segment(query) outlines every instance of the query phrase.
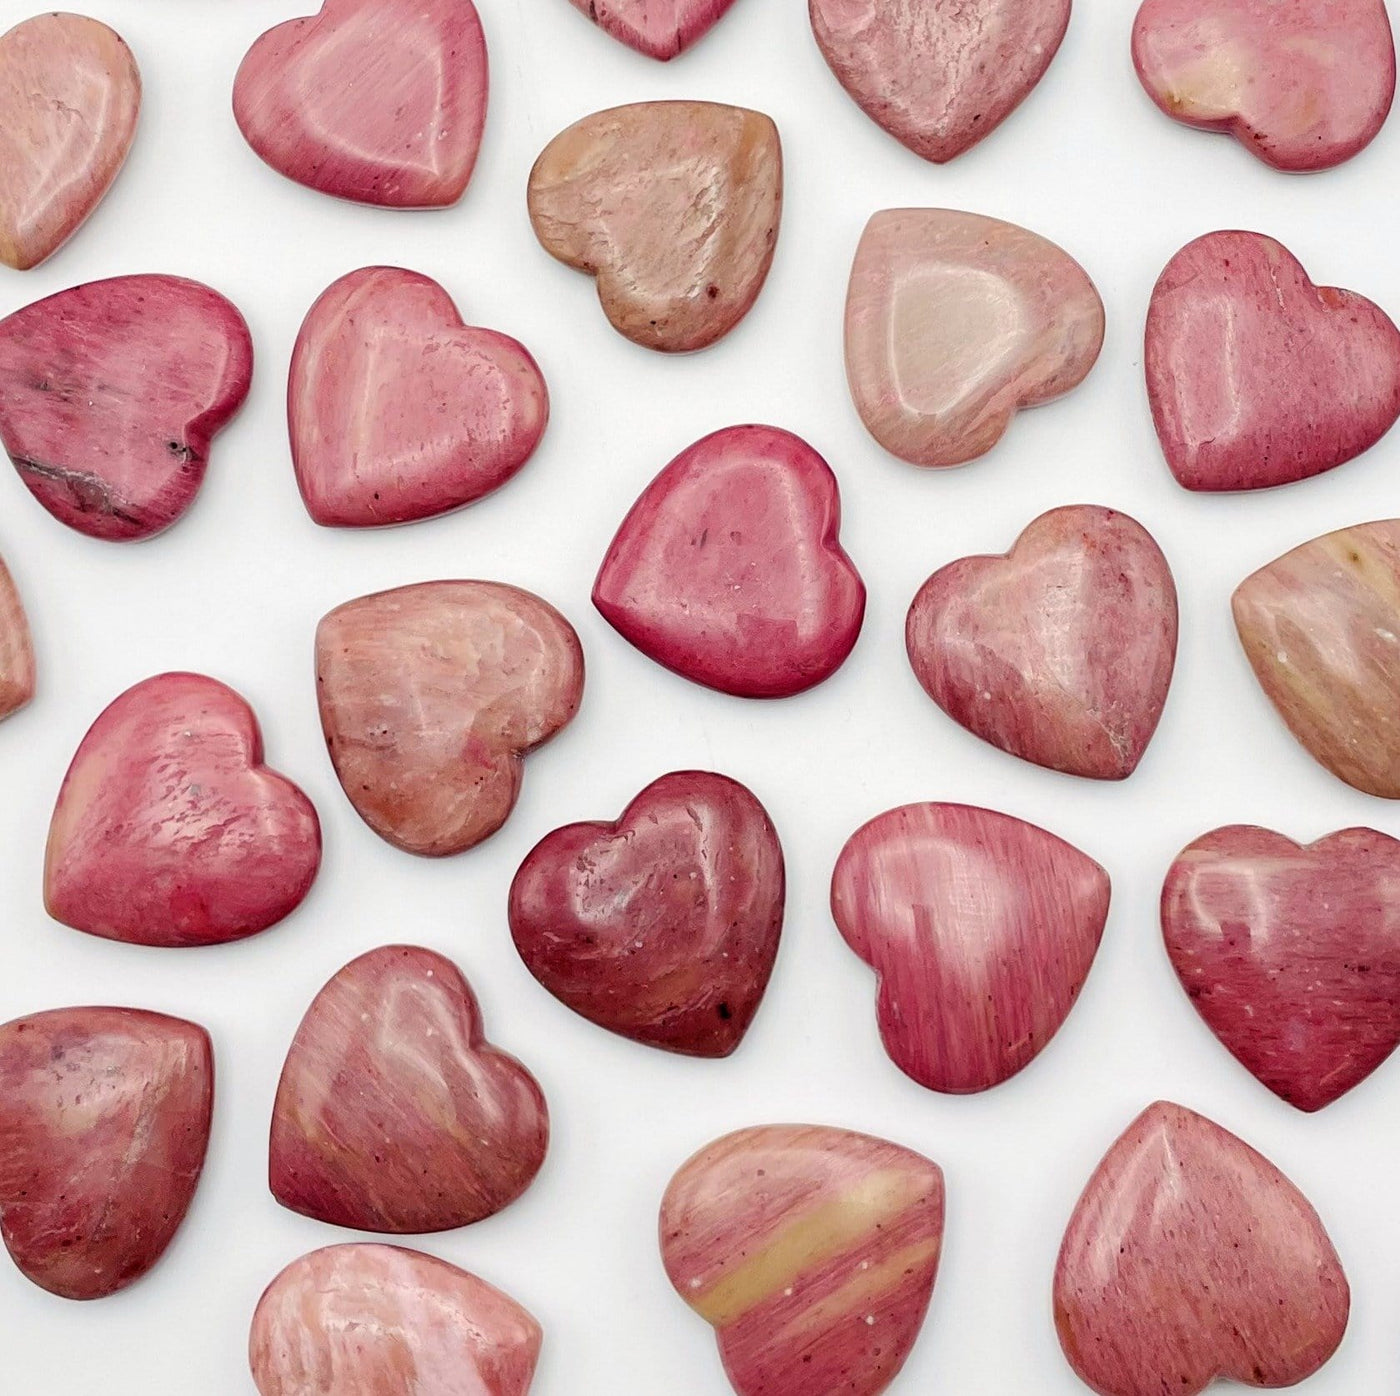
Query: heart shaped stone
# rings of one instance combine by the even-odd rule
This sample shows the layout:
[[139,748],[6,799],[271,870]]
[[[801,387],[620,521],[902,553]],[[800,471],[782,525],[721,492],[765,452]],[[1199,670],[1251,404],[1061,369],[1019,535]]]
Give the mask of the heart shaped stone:
[[434,1232],[460,1227],[492,1215],[514,1201],[532,1182],[544,1160],[549,1134],[546,1102],[533,1076],[513,1057],[486,1043],[476,997],[454,963],[419,946],[391,945],[372,950],[347,964],[321,989],[303,1018],[287,1056],[276,1096],[270,1142],[269,1187],[282,1206],[331,1224],[384,1233]]
[[989,134],[1030,94],[1052,61],[1068,27],[1071,0],[987,0],[949,4],[939,0],[891,0],[877,7],[864,0],[809,0],[810,21],[818,46],[842,86],[872,120],[922,158],[939,163],[950,161]]
[[1153,289],[1147,317],[1144,360],[1149,400],[1158,437],[1172,475],[1187,489],[1205,491],[1247,490],[1286,484],[1324,472],[1363,453],[1387,432],[1400,414],[1400,331],[1382,309],[1353,292],[1314,285],[1293,255],[1275,240],[1252,232],[1220,231],[1193,240],[1170,260]]
[[485,120],[488,90],[487,49],[479,17],[471,0],[418,0],[408,8],[394,0],[326,0],[318,14],[286,21],[263,34],[246,54],[234,79],[233,110],[238,126],[257,155],[278,172],[303,185],[348,200],[396,208],[447,207],[461,199],[475,165]]
[[232,303],[200,283],[166,275],[137,275],[84,284],[35,302],[0,321],[0,440],[30,492],[56,519],[89,536],[120,542],[150,537],[172,524],[188,509],[204,478],[211,440],[242,405],[252,377],[252,343],[246,323]]
[[35,685],[35,661],[28,622],[18,590],[6,565],[0,559],[0,719],[7,717],[26,705],[33,697]]
[[894,456],[924,466],[956,466],[984,454],[1000,439],[1018,409],[1048,402],[1077,387],[1095,363],[1103,341],[1104,313],[1100,297],[1084,270],[1055,244],[1015,225],[960,211],[940,209],[890,209],[874,213],[863,232],[852,268],[845,309],[846,374],[857,410],[870,434]]
[[1390,109],[1396,86],[1395,49],[1384,0],[1144,0],[1133,26],[1132,53],[1138,75],[1149,96],[1167,115],[1190,126],[1228,133],[1264,162],[1286,171],[1311,171],[1335,166],[1357,154],[1377,135]]
[[594,1023],[641,1043],[701,1057],[725,1057],[739,1045],[762,999],[776,956],[784,908],[784,862],[776,831],[761,804],[746,787],[719,774],[686,770],[665,775],[644,789],[615,822],[575,823],[553,831],[526,856],[510,888],[509,919],[515,945],[529,970],[555,997]]
[[471,1274],[423,1252],[377,1243],[352,1243],[321,1248],[292,1262],[268,1286],[255,1311],[249,1339],[249,1364],[261,1396],[458,1396],[527,1396],[543,1339],[539,1323],[512,1298]]
[[736,426],[717,431],[690,446],[665,467],[634,504],[609,547],[593,589],[593,603],[615,629],[651,659],[695,682],[741,697],[780,697],[798,693],[826,679],[844,662],[861,631],[866,588],[839,542],[840,504],[836,479],[822,457],[795,434],[769,426]]
[[446,290],[428,277],[398,268],[369,266],[338,279],[320,296],[304,320],[293,351],[288,392],[289,431],[297,480],[308,511],[318,524],[359,527],[401,523],[441,514],[470,503],[504,484],[527,462],[541,438],[548,416],[548,393],[536,362],[519,342],[495,331],[465,326]]
[[202,1171],[210,1131],[213,1099],[213,1051],[205,1029],[180,1019],[129,1008],[84,1007],[59,1009],[14,1020],[0,1027],[0,1232],[16,1265],[32,1282],[63,1298],[92,1299],[112,1294],[140,1278],[159,1260],[185,1217]]
[[1297,547],[1247,578],[1236,590],[1231,603],[1240,640],[1261,687],[1296,738],[1322,765],[1353,787],[1384,798],[1400,799],[1400,518],[1363,524],[1324,535]]
[[556,259],[596,277],[598,295],[607,318],[622,335],[646,347],[671,353],[705,348],[729,332],[751,308],[767,276],[775,246],[782,204],[782,158],[777,130],[770,118],[754,111],[705,102],[663,101],[640,103],[599,112],[578,121],[552,140],[536,161],[529,178],[528,203],[533,230],[543,247]]
[[74,233],[105,195],[125,161],[134,136],[141,100],[141,81],[135,60],[124,41],[106,25],[88,17],[66,13],[47,13],[25,20],[0,37],[0,167],[6,174],[0,186],[0,262],[23,271],[45,260]]
[[639,53],[667,62],[695,43],[727,12],[734,0],[570,0],[574,5],[610,35]]
[[1109,876],[1097,863],[1053,834],[1011,816],[965,805],[926,803],[893,808],[859,828],[841,850],[832,879],[831,911],[844,940],[878,975],[877,1021],[884,1047],[898,1068],[928,1089],[952,1094],[987,1090],[1017,1073],[1038,1055],[1058,1030],[1075,1002],[1092,965],[1106,922],[1110,893]]
[[1062,1243],[1054,1278],[1054,1316],[1064,1354],[1080,1378],[1101,1396],[1197,1396],[1218,1379],[1267,1388],[1290,1387],[1320,1369],[1341,1341],[1349,1314],[1349,1289],[1336,1253],[1315,1211],[1294,1185],[1264,1157],[1213,1122],[1176,1104],[1158,1102],[1143,1112],[1109,1150],[1080,1197]]
[[337,775],[355,810],[375,832],[398,848],[430,857],[458,853],[484,840],[504,823],[519,796],[524,755],[548,740],[572,719],[582,697],[585,664],[576,632],[558,611],[531,593],[507,585],[480,581],[433,581],[347,601],[321,619],[316,635],[316,670],[322,727]]
[[1195,1008],[1227,1049],[1263,1084],[1300,1110],[1319,1111],[1371,1074],[1400,1042],[1400,842],[1372,829],[1348,828],[1304,846],[1266,828],[1230,825],[1191,842],[1171,865],[1162,892],[1161,919],[1168,955]]
[[660,1206],[660,1242],[666,1273],[685,1302],[715,1327],[726,1373],[739,1396],[804,1396],[839,1391],[844,1396],[878,1396],[899,1373],[918,1335],[935,1283],[944,1226],[944,1183],[940,1167],[918,1153],[879,1138],[820,1126],[776,1125],[741,1130],[709,1144],[677,1171]]
[[1133,773],[1157,726],[1173,673],[1177,636],[1177,599],[1169,566],[1152,537],[1130,517],[1105,507],[1082,505],[1055,509],[1032,521],[1006,555],[965,557],[935,572],[915,596],[906,621],[906,646],[915,675],[929,696],[959,724],[1002,750],[1050,769],[1098,779],[1121,779]]

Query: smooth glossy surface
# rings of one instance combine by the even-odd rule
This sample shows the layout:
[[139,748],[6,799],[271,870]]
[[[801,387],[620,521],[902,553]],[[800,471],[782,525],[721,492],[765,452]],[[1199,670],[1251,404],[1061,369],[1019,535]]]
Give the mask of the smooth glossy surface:
[[1389,430],[1400,413],[1400,332],[1385,311],[1353,292],[1314,285],[1292,253],[1272,239],[1253,232],[1221,231],[1193,240],[1172,257],[1154,287],[1147,316],[1144,360],[1149,401],[1160,444],[1172,473],[1185,488],[1206,491],[1245,490],[1291,483],[1326,471],[1361,454]]
[[1343,1337],[1349,1309],[1348,1285],[1335,1252],[1313,1208],[1289,1180],[1256,1151],[1208,1119],[1172,1103],[1158,1102],[1142,1113],[1106,1154],[1078,1202],[1062,1244],[1054,1280],[1055,1321],[1065,1355],[1080,1377],[1101,1396],[1197,1396],[1218,1378],[1271,1389],[1292,1386],[1323,1366]]
[[1134,771],[1159,721],[1172,676],[1177,642],[1177,599],[1170,568],[1151,536],[1130,517],[1104,507],[1081,505],[1052,510],[1030,523],[1006,555],[961,558],[934,573],[915,596],[906,620],[906,648],[916,676],[928,695],[959,724],[1005,751],[1051,769],[1099,779],[1123,779]]
[[211,1042],[203,1028],[181,1019],[127,1008],[85,1007],[59,1009],[13,1020],[0,1028],[0,1233],[19,1270],[44,1289],[69,1299],[95,1299],[114,1293],[140,1278],[158,1261],[186,1215],[202,1169],[210,1131],[214,1084]]
[[741,1130],[709,1144],[679,1170],[665,1193],[660,1213],[660,1241],[666,1272],[681,1297],[715,1328],[725,1369],[738,1396],[813,1396],[817,1393],[876,1396],[895,1378],[913,1346],[927,1310],[938,1267],[945,1216],[942,1171],[924,1156],[882,1139],[820,1126],[776,1125]]
[[393,267],[368,267],[339,278],[318,298],[303,323],[293,352],[288,389],[289,432],[298,485],[309,513],[319,524],[362,527],[407,522],[447,512],[474,501],[505,483],[526,463],[539,441],[548,418],[548,394],[537,364],[520,343],[494,331],[464,325],[447,291],[427,276]]
[[365,1230],[398,1234],[447,1230],[481,1220],[510,1204],[530,1185],[544,1160],[549,1134],[546,1104],[536,1080],[516,1059],[486,1042],[476,997],[454,963],[419,946],[391,945],[372,950],[347,964],[317,994],[297,1030],[278,1085],[270,1140],[269,1187],[281,1205],[329,1223]]
[[598,1025],[642,1043],[696,1056],[723,1057],[736,1049],[758,1008],[773,967],[783,918],[784,862],[776,831],[761,804],[745,786],[718,774],[686,770],[665,775],[645,788],[614,822],[575,823],[553,831],[528,854],[510,886],[509,919],[516,948],[533,975],[562,1002]]
[[637,51],[665,62],[678,55],[706,33],[728,10],[734,0],[570,0],[574,5],[613,37]]
[[266,32],[251,48],[237,71],[233,95],[234,117],[252,149],[272,168],[303,185],[349,200],[398,208],[446,207],[461,198],[475,165],[486,114],[488,75],[486,44],[478,14],[470,0],[326,0],[317,15],[289,20]]
[[1007,815],[966,805],[926,803],[893,808],[859,828],[841,850],[832,879],[831,911],[844,940],[878,976],[877,1019],[882,1042],[896,1066],[932,1091],[967,1093],[988,1089],[1020,1071],[1046,1046],[1069,1013],[1090,969],[1106,922],[1110,891],[1107,872],[1083,853],[1045,830]]
[[19,592],[6,565],[0,559],[0,719],[7,717],[26,705],[32,699],[35,689],[35,660],[28,622]]
[[842,664],[856,641],[864,615],[865,587],[839,541],[840,505],[836,480],[823,458],[798,436],[771,426],[736,426],[717,431],[688,447],[654,479],[628,513],[609,548],[594,585],[593,603],[615,629],[651,659],[698,683],[743,697],[783,697],[821,683]]
[[554,258],[596,277],[599,300],[612,326],[629,339],[651,349],[674,352],[705,348],[733,329],[757,299],[772,261],[782,205],[782,159],[777,129],[767,116],[740,108],[703,102],[669,101],[639,103],[598,112],[573,124],[550,142],[534,164],[528,183],[529,215],[539,242]]

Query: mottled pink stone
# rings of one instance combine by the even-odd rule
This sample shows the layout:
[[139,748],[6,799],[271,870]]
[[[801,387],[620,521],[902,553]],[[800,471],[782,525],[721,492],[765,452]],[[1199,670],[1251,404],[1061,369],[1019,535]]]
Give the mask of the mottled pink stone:
[[1396,85],[1395,49],[1384,0],[1145,0],[1138,12],[1132,34],[1132,57],[1144,89],[1166,114],[1188,125],[1230,134],[1262,160],[1285,171],[1312,171],[1338,165],[1360,152],[1377,135],[1391,107]]
[[1079,1200],[1063,1240],[1054,1277],[1054,1315],[1062,1347],[1077,1375],[1099,1396],[1197,1396],[1218,1379],[1271,1389],[1291,1386],[1319,1370],[1339,1345],[1349,1317],[1349,1288],[1337,1256],[1315,1210],[1293,1184],[1263,1156],[1213,1122],[1176,1104],[1158,1102],[1142,1113],[1108,1151]]
[[926,803],[893,808],[862,826],[843,846],[830,888],[832,913],[845,942],[877,973],[877,1023],[886,1050],[898,1068],[929,1089],[950,1093],[980,1092],[1010,1078],[1036,1057],[1058,1030],[1075,1002],[1092,965],[1106,921],[1110,893],[1109,876],[1095,861],[1054,835],[1011,816],[965,805]]
[[593,603],[615,629],[651,659],[694,681],[736,696],[770,698],[792,695],[825,680],[845,661],[860,631],[865,607],[865,587],[839,541],[840,505],[836,480],[825,460],[797,435],[769,426],[736,426],[717,431],[690,446],[665,467],[634,504],[610,546],[594,585]]
[[685,1302],[715,1328],[726,1373],[739,1396],[879,1396],[899,1373],[923,1324],[937,1273],[944,1223],[944,1183],[940,1167],[918,1153],[882,1139],[821,1126],[771,1125],[741,1130],[713,1142],[682,1166],[667,1189],[660,1211],[660,1244],[667,1275]]
[[699,39],[727,12],[734,0],[570,0],[574,5],[614,38],[640,53],[664,61],[672,59]]
[[272,168],[302,185],[345,199],[398,208],[448,207],[461,199],[475,165],[485,119],[488,90],[487,49],[480,21],[472,0],[326,0],[318,14],[286,21],[261,36],[244,57],[234,81],[234,116],[249,145]]
[[89,728],[64,778],[52,817],[45,859],[44,894],[48,912],[67,925],[102,937],[154,946],[193,946],[228,942],[259,932],[290,914],[308,893],[320,864],[321,840],[316,811],[297,785],[264,765],[261,736],[253,711],[242,697],[215,679],[191,673],[166,673],[140,682],[113,701]]
[[211,440],[240,407],[248,392],[252,370],[252,343],[246,323],[232,303],[201,283],[165,275],[135,275],[81,285],[35,302],[0,321],[0,439],[28,489],[55,518],[89,536],[118,541],[146,538],[173,524],[188,508],[203,481]]
[[1290,483],[1324,472],[1361,454],[1387,433],[1400,413],[1400,331],[1383,310],[1354,292],[1314,285],[1293,255],[1275,240],[1253,232],[1219,231],[1194,240],[1172,257],[1154,287],[1147,316],[1144,363],[1149,401],[1161,447],[1174,477],[1187,489],[1205,491],[1247,490]]
[[203,1165],[211,1124],[214,1085],[212,1049],[205,1029],[180,1019],[125,1007],[63,1008],[14,1020],[0,1027],[0,1232],[15,1263],[32,1282],[66,1299],[95,1299],[114,1293],[141,1277],[159,1260],[188,1211]]
[[906,621],[906,648],[916,676],[928,695],[959,724],[1001,749],[1050,769],[1098,779],[1123,779],[1134,771],[1158,724],[1172,676],[1177,642],[1177,596],[1169,566],[1152,537],[1127,514],[1082,504],[1053,510],[1032,521],[1006,555],[966,557],[935,571],[915,596]]
[[533,975],[557,998],[589,1020],[638,1042],[696,1056],[724,1057],[739,1045],[763,997],[778,948],[784,905],[784,862],[776,831],[761,804],[748,789],[724,775],[684,770],[665,775],[642,790],[615,822],[574,823],[551,832],[527,855],[510,886],[509,919],[516,948]]
[[35,661],[29,626],[18,590],[6,565],[0,559],[0,719],[7,717],[26,705],[33,697],[35,686]]

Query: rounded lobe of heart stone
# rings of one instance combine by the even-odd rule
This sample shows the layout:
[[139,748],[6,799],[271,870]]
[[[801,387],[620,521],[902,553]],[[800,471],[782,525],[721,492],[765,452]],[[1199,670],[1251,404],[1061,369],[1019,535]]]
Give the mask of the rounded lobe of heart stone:
[[471,1396],[527,1396],[540,1350],[543,1333],[537,1321],[509,1296],[468,1272],[421,1252],[378,1243],[352,1243],[321,1248],[292,1262],[270,1283],[255,1311],[249,1339],[249,1364],[260,1396]]
[[292,356],[288,393],[289,433],[298,484],[311,518],[323,525],[362,527],[408,522],[452,511],[500,487],[522,467],[538,445],[548,417],[548,394],[537,364],[520,343],[494,331],[464,325],[447,291],[426,276],[393,267],[368,267],[339,278],[320,296],[303,322]]
[[549,1133],[546,1103],[535,1079],[515,1058],[486,1043],[475,994],[454,963],[420,946],[390,945],[373,950],[347,964],[321,989],[302,1020],[288,1054],[276,1095],[270,1141],[269,1186],[279,1204],[327,1223],[382,1233],[435,1232],[464,1226],[499,1212],[527,1189],[544,1161]]
[[1312,171],[1335,166],[1353,157],[1375,137],[1390,111],[1396,84],[1395,49],[1384,0],[1146,0],[1138,11],[1132,34],[1133,62],[1147,94],[1167,115],[1190,126],[1229,133],[1262,161],[1286,171]]
[[825,460],[798,436],[773,426],[734,426],[703,437],[670,462],[639,497],[611,543],[594,585],[593,602],[609,624],[651,659],[695,682],[738,696],[764,698],[790,696],[825,680],[844,662],[859,635],[865,608],[865,587],[839,541],[840,503],[836,480]]
[[585,663],[576,632],[558,611],[531,593],[504,584],[482,581],[433,581],[374,594],[342,604],[321,620],[316,635],[316,668],[321,721],[331,759],[348,799],[371,829],[399,849],[426,856],[452,855],[478,844],[503,825],[518,798],[525,754],[546,742],[573,718],[582,697]]
[[1017,226],[974,214],[942,209],[891,209],[875,213],[865,227],[852,268],[845,309],[845,351],[847,376],[855,406],[869,433],[893,455],[922,466],[956,466],[983,454],[999,441],[1017,410],[1054,400],[1079,384],[1096,362],[1104,335],[1104,310],[1096,289],[1079,264],[1051,242]]
[[1130,517],[1105,507],[1081,505],[1055,509],[1032,521],[1006,555],[961,558],[934,573],[915,596],[906,621],[906,647],[915,674],[927,694],[960,725],[1002,750],[1050,769],[1098,779],[1122,779],[1133,773],[1157,726],[1170,687],[1177,642],[1177,599],[1169,566],[1152,537]]
[[409,7],[392,0],[327,0],[316,15],[286,21],[262,35],[244,57],[234,81],[233,110],[238,126],[255,153],[277,172],[310,188],[348,200],[395,208],[447,207],[461,199],[475,165],[485,120],[488,90],[487,48],[478,13],[470,0],[419,0]]
[[199,1181],[209,1137],[213,1099],[213,1051],[205,1029],[181,1019],[129,1008],[83,1007],[58,1009],[14,1020],[0,1027],[0,1232],[16,1265],[34,1283],[63,1298],[92,1299],[110,1295],[140,1278],[159,1260],[183,1220]]
[[95,19],[68,13],[47,13],[25,20],[0,37],[0,167],[6,174],[0,186],[0,262],[23,271],[45,260],[75,232],[105,195],[123,165],[134,137],[141,101],[141,79],[131,51],[116,33]]
[[801,1125],[771,1125],[741,1130],[713,1142],[682,1166],[667,1189],[660,1211],[660,1242],[666,1273],[683,1300],[715,1328],[726,1373],[738,1396],[800,1396],[839,1391],[845,1396],[876,1396],[890,1385],[909,1355],[927,1311],[937,1273],[944,1223],[943,1171],[924,1156],[888,1141],[840,1129]]
[[922,158],[939,163],[950,161],[988,135],[1029,95],[1053,60],[1068,27],[1071,0],[976,0],[950,5],[940,0],[891,0],[875,7],[866,0],[809,0],[809,16],[818,47],[842,86],[873,121]]
[[960,1094],[987,1090],[1016,1074],[1041,1052],[1069,1015],[1092,965],[1106,922],[1110,893],[1109,875],[1085,854],[1043,829],[1007,815],[965,805],[926,803],[893,808],[859,828],[842,849],[832,878],[831,911],[844,940],[878,975],[877,1022],[884,1047],[898,1068],[929,1090]]
[[1400,518],[1358,525],[1321,536],[1292,550],[1241,582],[1232,599],[1235,623],[1244,651],[1264,692],[1293,734],[1317,761],[1349,785],[1373,795],[1400,800]]
[[1318,1111],[1354,1087],[1385,1061],[1400,1039],[1400,842],[1373,829],[1347,828],[1304,847],[1269,829],[1230,825],[1197,838],[1172,863],[1161,894],[1161,921],[1168,955],[1193,1005],[1226,1048],[1263,1084],[1300,1110]]
[[705,348],[732,330],[753,305],[769,272],[776,241],[782,204],[782,155],[777,129],[766,114],[702,101],[659,101],[634,104],[595,113],[573,124],[548,144],[531,171],[528,189],[529,216],[540,244],[556,259],[596,277],[599,300],[610,323],[625,337],[648,348],[675,353]]
[[1147,317],[1144,366],[1153,421],[1168,465],[1181,486],[1196,491],[1246,490],[1286,484],[1324,472],[1361,454],[1387,433],[1400,413],[1400,331],[1382,309],[1353,292],[1313,285],[1301,265],[1280,243],[1256,233],[1220,230],[1192,241],[1170,260],[1153,289]]
[[734,0],[570,0],[574,5],[614,38],[640,53],[667,62],[695,43],[727,12]]
[[615,822],[575,823],[553,831],[526,856],[510,888],[509,920],[516,947],[529,970],[556,998],[591,1021],[640,1043],[700,1057],[727,1057],[742,1040],[765,992],[778,947],[784,908],[784,862],[776,831],[761,804],[745,786],[716,773],[685,771],[665,775],[644,789]]
[[0,719],[7,717],[26,705],[33,697],[35,686],[35,662],[29,626],[18,590],[6,565],[0,559]]
[[218,944],[254,935],[289,915],[306,896],[320,866],[320,825],[313,805],[295,784],[264,765],[261,735],[253,711],[241,696],[217,680],[191,673],[166,673],[138,683],[109,704],[85,735],[62,783],[50,825],[44,868],[44,902],[51,916],[78,930],[128,943],[172,947]]
[[212,438],[242,406],[252,374],[252,343],[246,323],[231,302],[200,283],[166,275],[136,275],[88,283],[37,301],[0,321],[0,439],[27,488],[56,519],[89,536],[120,542],[150,537],[172,524],[188,509],[203,480]]
[[1197,1396],[1219,1378],[1267,1388],[1290,1387],[1320,1369],[1341,1341],[1349,1314],[1349,1289],[1336,1253],[1315,1211],[1294,1185],[1264,1157],[1213,1122],[1176,1104],[1158,1102],[1142,1113],[1108,1151],[1080,1198],[1063,1240],[1054,1277],[1054,1316],[1064,1354],[1080,1378],[1101,1396]]

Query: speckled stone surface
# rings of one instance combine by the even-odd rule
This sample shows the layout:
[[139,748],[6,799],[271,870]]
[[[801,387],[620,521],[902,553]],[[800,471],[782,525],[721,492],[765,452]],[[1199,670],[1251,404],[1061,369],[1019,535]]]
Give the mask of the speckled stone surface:
[[668,61],[695,43],[727,12],[734,0],[571,0],[575,7],[615,38],[638,52],[662,61]]
[[28,621],[18,589],[7,566],[0,559],[0,719],[10,716],[31,701],[35,690],[35,659]]

